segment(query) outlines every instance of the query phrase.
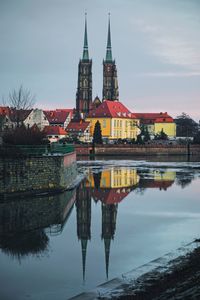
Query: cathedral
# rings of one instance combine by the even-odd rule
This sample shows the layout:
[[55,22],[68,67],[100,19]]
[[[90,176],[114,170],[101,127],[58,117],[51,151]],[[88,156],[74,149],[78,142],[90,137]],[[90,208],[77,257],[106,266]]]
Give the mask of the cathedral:
[[[92,97],[92,61],[89,56],[88,44],[87,25],[87,20],[85,17],[85,24],[84,39],[83,52],[82,59],[80,59],[78,67],[78,79],[76,97],[76,109],[75,120],[85,119],[88,115],[91,110],[97,107],[101,104],[101,100],[97,97],[96,97],[93,102]],[[103,59],[103,83],[102,100],[118,101],[119,99],[118,83],[117,76],[117,70],[115,62],[112,58],[111,34],[110,25],[110,18],[109,16],[108,31],[107,41],[106,56],[104,61]]]

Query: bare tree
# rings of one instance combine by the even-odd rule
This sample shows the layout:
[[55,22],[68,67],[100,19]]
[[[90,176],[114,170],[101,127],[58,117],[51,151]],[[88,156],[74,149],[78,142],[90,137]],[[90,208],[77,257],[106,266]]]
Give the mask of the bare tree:
[[27,110],[33,109],[32,108],[35,103],[35,98],[28,89],[24,89],[22,85],[17,89],[18,90],[14,89],[10,92],[8,97],[7,104],[11,107],[12,111],[12,119],[16,124],[18,128],[20,124],[22,124],[24,118],[25,118]]

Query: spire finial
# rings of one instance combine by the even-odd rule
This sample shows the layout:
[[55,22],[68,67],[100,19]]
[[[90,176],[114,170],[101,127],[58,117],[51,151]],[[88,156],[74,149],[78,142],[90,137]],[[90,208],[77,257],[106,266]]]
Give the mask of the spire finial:
[[108,15],[108,30],[107,45],[106,56],[106,60],[107,62],[111,62],[112,60],[112,54],[111,39],[110,24],[110,12]]
[[85,60],[89,60],[89,55],[88,46],[87,31],[87,12],[85,12],[85,25],[84,40],[83,54],[83,58],[81,59]]

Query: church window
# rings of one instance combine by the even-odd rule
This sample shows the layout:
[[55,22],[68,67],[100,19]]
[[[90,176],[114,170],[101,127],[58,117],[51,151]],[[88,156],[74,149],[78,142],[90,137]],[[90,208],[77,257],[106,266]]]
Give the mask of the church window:
[[83,85],[85,87],[87,87],[87,83],[88,83],[86,78],[85,80],[84,78]]
[[103,128],[106,128],[106,121],[107,120],[103,119]]

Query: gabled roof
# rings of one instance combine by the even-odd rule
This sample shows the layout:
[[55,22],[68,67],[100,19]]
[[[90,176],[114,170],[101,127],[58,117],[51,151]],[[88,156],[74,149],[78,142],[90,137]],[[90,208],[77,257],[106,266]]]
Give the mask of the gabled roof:
[[103,118],[109,117],[107,118],[128,118],[133,119],[131,118],[136,118],[134,114],[126,107],[120,102],[118,101],[113,101],[105,100],[95,109],[94,109],[89,113],[88,118],[96,118],[94,117]]
[[48,110],[44,111],[44,113],[48,120],[50,124],[64,123],[69,115],[70,115],[70,118],[73,112],[73,109],[58,109],[54,110]]
[[82,120],[78,122],[71,121],[68,125],[66,129],[67,132],[84,132],[88,127],[90,123],[91,122],[82,121]]
[[174,122],[173,118],[166,112],[161,112],[159,113],[135,113],[135,116],[141,120],[141,123],[145,124],[154,123],[170,123]]
[[121,202],[131,191],[131,188],[127,188],[125,187],[123,188],[108,188],[94,189],[92,193],[92,195],[97,201],[97,199],[106,204],[112,204]]
[[43,132],[47,135],[66,135],[67,133],[62,127],[58,126],[45,126]]
[[31,113],[32,109],[28,110],[24,110],[22,109],[18,110],[14,108],[10,108],[10,112],[9,116],[11,120],[12,121],[14,122],[21,121],[21,122],[25,120],[29,115]]

